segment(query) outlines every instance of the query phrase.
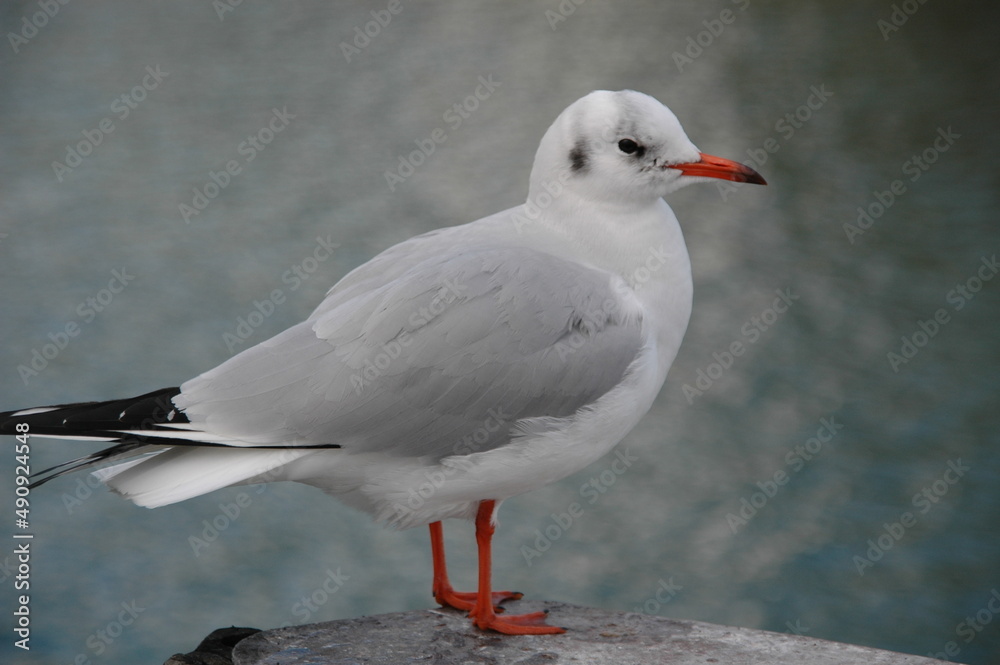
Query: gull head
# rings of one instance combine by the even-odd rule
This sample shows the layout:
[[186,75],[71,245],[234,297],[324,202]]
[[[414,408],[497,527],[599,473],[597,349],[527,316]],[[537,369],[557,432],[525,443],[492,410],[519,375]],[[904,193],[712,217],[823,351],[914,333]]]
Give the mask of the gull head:
[[597,203],[647,205],[687,184],[718,179],[758,184],[767,184],[755,170],[737,162],[704,154],[688,138],[676,117],[668,108],[652,97],[634,90],[617,91],[594,91],[573,103],[561,113],[543,137],[536,155],[531,177],[531,192],[538,192],[555,182],[562,183],[585,199]]

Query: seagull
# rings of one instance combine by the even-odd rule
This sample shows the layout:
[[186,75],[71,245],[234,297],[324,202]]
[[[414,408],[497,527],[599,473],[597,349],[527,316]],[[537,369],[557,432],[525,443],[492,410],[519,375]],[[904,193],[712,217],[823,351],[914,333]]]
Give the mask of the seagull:
[[[686,331],[693,301],[690,262],[678,220],[662,197],[688,184],[718,180],[766,185],[759,173],[741,163],[701,153],[686,135],[675,115],[655,98],[632,90],[591,92],[564,109],[544,135],[534,158],[526,203],[464,225],[430,231],[389,248],[340,279],[306,320],[179,385],[127,399],[58,405],[0,413],[0,433],[110,442],[111,446],[36,474],[32,487],[88,466],[111,490],[138,505],[153,509],[234,485],[291,480],[313,486],[395,528],[429,525],[433,564],[432,593],[439,604],[467,611],[476,628],[508,634],[554,634],[565,630],[546,623],[546,612],[507,615],[499,604],[523,594],[491,589],[491,546],[500,502],[578,472],[610,451],[641,420],[657,396]],[[456,592],[447,574],[441,521],[450,518],[474,519],[479,561],[477,592]]]

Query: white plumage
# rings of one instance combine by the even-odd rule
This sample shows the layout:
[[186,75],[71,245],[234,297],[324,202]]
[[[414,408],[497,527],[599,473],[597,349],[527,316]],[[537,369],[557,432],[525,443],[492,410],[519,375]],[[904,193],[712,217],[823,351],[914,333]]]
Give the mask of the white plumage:
[[[678,349],[692,306],[690,266],[677,219],[659,196],[686,181],[678,170],[640,169],[610,139],[624,133],[658,153],[658,163],[696,162],[700,156],[670,112],[652,99],[634,92],[597,92],[564,111],[542,140],[530,178],[535,207],[520,206],[464,226],[434,231],[392,247],[343,278],[307,320],[183,384],[173,402],[208,441],[242,446],[338,444],[341,448],[316,450],[250,450],[175,448],[144,461],[106,470],[101,476],[108,485],[137,504],[154,508],[240,482],[293,480],[314,485],[396,526],[409,527],[449,517],[472,517],[479,499],[504,499],[572,474],[600,457],[623,438],[649,408]],[[574,171],[568,155],[576,149],[585,166]],[[181,435],[201,440],[186,427]]]
[[[96,473],[112,489],[141,506],[162,506],[235,484],[288,480],[313,485],[397,528],[431,524],[436,596],[441,603],[471,610],[475,625],[505,632],[561,632],[535,615],[497,617],[489,582],[490,548],[496,506],[503,500],[570,475],[598,459],[625,437],[652,405],[681,343],[691,311],[692,286],[689,259],[677,219],[661,197],[686,184],[714,177],[763,184],[763,178],[747,167],[698,152],[668,108],[642,93],[597,91],[570,105],[546,132],[536,153],[525,204],[465,225],[427,233],[390,248],[342,278],[307,320],[180,385],[131,399],[0,414],[0,431],[9,431],[19,419],[34,419],[33,433],[117,440],[119,445],[62,466],[54,475],[103,462],[123,460]],[[476,517],[481,573],[475,605],[447,583],[439,519]],[[502,591],[500,599],[519,597]]]

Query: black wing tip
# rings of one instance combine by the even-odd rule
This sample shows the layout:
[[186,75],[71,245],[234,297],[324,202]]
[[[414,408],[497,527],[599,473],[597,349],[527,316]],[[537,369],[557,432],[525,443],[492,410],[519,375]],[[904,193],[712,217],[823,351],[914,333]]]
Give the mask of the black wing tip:
[[28,425],[28,433],[57,435],[108,436],[104,431],[112,428],[153,429],[159,424],[189,423],[188,418],[172,403],[172,398],[180,393],[180,387],[168,387],[130,398],[104,401],[83,402],[22,409],[0,413],[0,434],[18,434],[17,425],[23,423]]
[[[179,430],[170,425],[191,423],[185,414],[173,403],[172,398],[181,392],[179,387],[168,387],[127,399],[73,403],[0,412],[0,434],[21,435],[17,425],[28,424],[28,434],[101,440],[112,444],[108,447],[32,474],[29,487],[34,488],[61,476],[106,462],[171,447],[215,447],[246,448],[236,443],[214,442],[176,436]],[[251,446],[255,449],[332,449],[342,447],[338,444],[296,445],[279,445]],[[173,436],[162,436],[169,431]]]

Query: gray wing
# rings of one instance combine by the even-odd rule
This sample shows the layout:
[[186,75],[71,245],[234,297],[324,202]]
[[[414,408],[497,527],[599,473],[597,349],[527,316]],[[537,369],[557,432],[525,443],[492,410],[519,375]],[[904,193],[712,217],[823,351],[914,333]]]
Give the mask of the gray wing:
[[311,318],[185,384],[174,402],[207,431],[240,440],[245,445],[303,445],[336,444],[348,451],[436,457],[497,448],[508,441],[510,425],[524,418],[568,416],[620,383],[643,346],[641,312],[634,294],[619,277],[529,248],[480,249],[432,256],[404,270],[396,265],[390,279],[378,285],[369,273],[362,288],[333,289]]

